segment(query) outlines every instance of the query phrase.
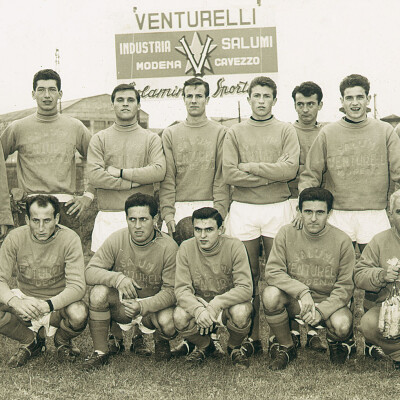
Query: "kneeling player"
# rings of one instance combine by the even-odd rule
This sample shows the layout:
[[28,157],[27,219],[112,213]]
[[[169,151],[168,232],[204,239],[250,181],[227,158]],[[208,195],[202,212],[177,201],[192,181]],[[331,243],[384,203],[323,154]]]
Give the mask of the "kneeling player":
[[393,193],[390,199],[390,210],[389,214],[392,224],[392,228],[378,234],[369,242],[362,254],[355,268],[354,282],[357,287],[365,290],[365,294],[364,307],[366,311],[360,322],[360,329],[366,340],[366,355],[370,355],[374,358],[379,359],[381,350],[393,360],[395,369],[400,369],[400,339],[390,339],[384,338],[378,328],[378,322],[381,304],[389,294],[391,283],[399,280],[400,240],[400,191]]
[[264,290],[262,298],[268,323],[278,343],[277,347],[271,354],[273,361],[269,368],[273,370],[285,369],[289,362],[296,358],[300,340],[290,333],[290,321],[296,317],[313,326],[321,324],[326,325],[331,361],[336,364],[343,364],[351,352],[351,347],[345,343],[352,335],[352,314],[347,306],[353,294],[353,283],[352,279],[355,257],[351,240],[345,233],[326,223],[332,208],[333,196],[329,191],[321,188],[309,188],[302,191],[299,198],[299,206],[303,227],[299,230],[289,224],[281,228],[276,237],[266,268],[266,280],[268,285]]
[[249,361],[242,346],[242,342],[248,334],[251,322],[252,306],[251,301],[253,288],[250,267],[244,245],[237,239],[222,234],[222,217],[215,208],[205,207],[195,211],[192,216],[195,237],[183,242],[178,250],[175,284],[175,293],[178,305],[174,312],[174,320],[176,328],[188,341],[196,346],[186,359],[190,362],[200,362],[216,351],[210,335],[216,325],[225,325],[229,331],[228,352],[234,365],[248,367]]
[[[8,366],[13,368],[22,366],[31,358],[40,354],[45,348],[45,337],[54,335],[54,342],[59,359],[74,361],[79,354],[79,349],[72,345],[71,339],[79,335],[84,329],[87,323],[88,309],[82,299],[85,293],[84,262],[81,243],[78,235],[70,229],[58,224],[60,208],[57,198],[45,194],[29,197],[26,203],[26,225],[12,230],[5,240],[0,250],[0,333],[21,343],[19,350],[8,362]],[[18,289],[10,289],[9,285],[14,267],[16,266]]]
[[[172,238],[156,229],[157,215],[157,204],[153,196],[137,193],[130,196],[125,203],[125,209],[128,227],[120,230],[109,236],[87,265],[86,272],[86,280],[89,285],[95,285],[90,294],[89,317],[89,326],[94,346],[94,352],[84,363],[84,369],[95,368],[107,363],[109,359],[108,334],[110,322],[114,321],[129,329],[128,324],[135,329],[130,350],[137,354],[148,355],[152,353],[146,348],[137,324],[146,334],[155,330],[155,351],[157,360],[165,360],[171,358],[169,341],[176,333],[173,322],[173,307],[175,303],[174,288],[175,266],[177,245]],[[118,347],[123,348],[121,339]]]

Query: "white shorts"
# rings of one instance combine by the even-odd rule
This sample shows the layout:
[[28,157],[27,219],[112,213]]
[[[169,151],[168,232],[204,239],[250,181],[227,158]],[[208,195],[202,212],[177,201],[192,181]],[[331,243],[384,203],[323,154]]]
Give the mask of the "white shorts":
[[[43,326],[45,329],[47,337],[48,336],[53,336],[56,332],[58,328],[50,325],[50,319],[52,311],[48,313],[46,313],[39,318],[32,320],[31,319],[31,324],[28,328],[35,332],[39,332],[37,331]],[[20,289],[13,289],[11,290],[18,298],[22,299],[30,297],[30,296],[25,295]]]
[[[195,210],[205,207],[213,207],[213,201],[195,201],[191,202],[175,202],[175,206],[176,211],[174,219],[176,225],[179,221],[186,217],[191,216]],[[168,231],[165,221],[163,221],[161,231],[167,233]]]
[[360,244],[366,244],[377,234],[390,228],[391,226],[385,210],[374,210],[354,211],[332,210],[331,214],[328,221],[330,224],[340,229],[350,236],[351,240]]
[[290,204],[288,200],[282,202],[270,204],[256,204],[242,203],[234,201],[231,206],[230,210],[229,225],[229,229],[230,235],[244,241],[253,240],[261,236],[274,238],[281,227],[291,222],[293,218]]
[[106,211],[99,211],[95,219],[94,227],[92,233],[92,238],[91,249],[94,253],[99,249],[106,239],[113,233],[119,230],[127,227],[126,216],[125,211]]
[[[143,325],[142,322],[142,316],[138,316],[129,323],[125,324],[117,323],[123,331],[128,331],[134,327],[136,325],[138,325],[141,332],[147,334],[154,333],[155,331],[154,329],[150,329]],[[136,298],[136,301],[139,302],[145,299],[146,298]]]

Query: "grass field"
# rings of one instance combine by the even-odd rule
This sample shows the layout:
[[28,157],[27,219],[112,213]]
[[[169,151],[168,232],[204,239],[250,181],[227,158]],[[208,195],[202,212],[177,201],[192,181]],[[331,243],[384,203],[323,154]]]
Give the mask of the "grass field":
[[[400,373],[393,370],[390,362],[376,362],[359,354],[340,368],[331,366],[327,354],[315,353],[305,349],[300,350],[298,358],[283,372],[272,372],[268,370],[269,359],[266,354],[252,359],[250,368],[244,371],[233,368],[228,357],[207,360],[202,366],[188,367],[182,358],[159,363],[152,358],[141,358],[132,354],[128,351],[111,359],[110,364],[97,371],[83,372],[80,368],[83,358],[74,364],[61,364],[56,360],[52,340],[48,340],[48,350],[46,354],[29,362],[26,366],[15,370],[9,370],[5,364],[18,347],[16,342],[0,337],[0,400],[28,399],[33,400],[84,399],[88,400],[103,399],[231,399],[339,399],[395,399],[400,397]],[[88,330],[75,341],[85,357],[92,352],[91,341]],[[361,315],[362,292],[358,291],[356,295],[355,319],[357,323]],[[264,317],[262,317],[263,344],[267,344],[268,330]],[[226,345],[227,333],[222,331],[222,342]],[[357,334],[357,341],[361,346],[362,340]],[[152,344],[151,335],[146,340]],[[130,337],[125,342],[129,345]],[[305,332],[302,333],[303,344]]]

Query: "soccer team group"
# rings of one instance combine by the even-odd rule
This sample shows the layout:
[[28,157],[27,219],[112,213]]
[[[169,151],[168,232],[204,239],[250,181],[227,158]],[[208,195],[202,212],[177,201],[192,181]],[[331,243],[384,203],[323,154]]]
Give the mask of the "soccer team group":
[[[365,312],[358,327],[364,336],[366,356],[390,358],[395,368],[400,368],[400,339],[386,339],[378,328],[380,306],[399,277],[400,241],[400,192],[393,192],[386,212],[390,180],[400,183],[400,141],[398,133],[387,123],[367,117],[370,96],[368,79],[360,75],[349,75],[339,84],[344,117],[335,123],[318,124],[317,115],[323,104],[321,88],[313,82],[304,82],[291,93],[299,120],[292,124],[279,121],[271,113],[277,99],[277,86],[269,77],[255,77],[248,88],[248,100],[252,113],[251,118],[227,128],[205,117],[210,85],[198,77],[184,82],[183,97],[188,119],[165,129],[161,137],[137,124],[141,97],[133,85],[119,84],[110,95],[116,123],[92,136],[82,122],[58,112],[57,104],[62,95],[60,77],[54,70],[41,70],[34,75],[32,95],[37,104],[37,113],[11,123],[0,136],[0,229],[4,240],[0,250],[0,334],[19,342],[18,349],[8,362],[9,368],[19,367],[45,350],[47,336],[53,336],[58,359],[73,361],[81,354],[72,341],[89,325],[94,351],[80,365],[88,370],[107,364],[112,356],[125,350],[123,331],[132,330],[131,351],[138,355],[152,355],[144,335],[153,333],[156,360],[185,356],[188,363],[197,363],[222,352],[218,331],[223,325],[229,333],[226,352],[236,367],[248,367],[252,356],[264,353],[260,333],[260,309],[264,311],[270,330],[268,349],[271,370],[282,370],[296,358],[300,342],[300,324],[307,328],[306,348],[327,352],[333,364],[343,364],[354,351],[352,301],[355,286],[365,291]],[[17,150],[17,184],[27,194],[25,211],[14,229],[4,160]],[[82,247],[80,218],[96,195],[99,209],[92,233],[92,257],[85,267]],[[82,196],[76,194],[75,151],[87,159],[88,184]],[[266,256],[265,289],[259,293],[261,243]],[[190,220],[194,227],[179,247],[174,239]],[[184,340],[171,350],[170,341],[180,334]],[[154,198],[155,183],[160,183],[159,202]],[[326,327],[326,343],[317,332],[320,327]],[[356,262],[355,245],[362,254]],[[14,273],[19,287],[11,284]]]

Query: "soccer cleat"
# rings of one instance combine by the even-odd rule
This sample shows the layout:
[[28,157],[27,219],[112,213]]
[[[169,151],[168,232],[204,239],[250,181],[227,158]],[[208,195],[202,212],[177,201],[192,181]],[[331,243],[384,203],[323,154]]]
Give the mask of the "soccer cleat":
[[243,351],[246,356],[250,357],[254,355],[260,355],[263,353],[263,349],[261,340],[252,340],[251,338],[247,338],[247,339],[243,341],[242,346]]
[[110,355],[116,355],[121,353],[125,351],[125,346],[123,340],[123,338],[119,339],[117,339],[114,335],[110,334],[108,338],[108,343],[109,351]]
[[326,352],[327,350],[327,348],[325,344],[321,341],[320,337],[316,334],[309,334],[308,332],[307,336],[307,340],[306,345],[305,347],[310,349],[314,351],[322,352]]
[[141,335],[132,338],[132,342],[130,347],[130,351],[138,355],[147,357],[152,355],[152,354],[151,350],[147,348],[144,342],[144,337]]
[[[269,341],[269,347],[268,352],[270,356],[271,359],[274,359],[277,353],[277,350],[279,346],[279,344],[275,336],[272,336]],[[291,330],[291,335],[293,343],[296,349],[300,348],[301,347],[300,334],[295,333]]]
[[245,353],[243,346],[240,347],[231,349],[233,348],[228,347],[228,355],[230,355],[232,362],[235,367],[244,368],[248,368],[250,364],[249,360],[246,354]]
[[333,364],[340,365],[345,363],[345,362],[349,357],[352,351],[352,347],[347,344],[343,342],[333,341],[328,340],[328,344],[330,355],[330,360]]
[[25,365],[28,360],[41,354],[45,352],[46,346],[44,327],[42,326],[36,334],[33,341],[29,344],[25,344],[21,345],[16,353],[12,356],[7,365],[11,368],[16,368]]
[[155,357],[156,361],[166,361],[170,360],[171,356],[171,353],[169,341],[165,339],[159,339],[155,341]]
[[73,345],[71,341],[67,343],[62,343],[57,340],[57,335],[55,335],[54,338],[54,345],[56,349],[57,357],[59,361],[64,361],[75,362],[77,357],[80,355],[80,349]]
[[289,348],[281,345],[278,345],[278,347],[276,351],[275,357],[269,367],[270,370],[282,370],[286,368],[288,366],[289,362],[293,361],[297,356],[297,349],[295,345],[294,345],[290,347]]
[[87,358],[86,358],[82,365],[82,369],[85,370],[90,370],[99,368],[104,365],[109,363],[109,353],[103,354],[97,353],[99,352],[95,351]]
[[199,363],[203,362],[206,358],[207,357],[212,355],[215,351],[215,346],[213,341],[211,340],[209,345],[205,348],[199,348],[196,346],[194,350],[188,355],[186,357],[185,361],[192,364]]
[[178,357],[185,356],[189,354],[194,350],[195,346],[194,344],[184,339],[177,347],[172,350],[171,351],[171,357]]
[[378,361],[387,359],[387,357],[383,351],[382,348],[373,344],[365,342],[364,352],[365,356],[373,358],[373,359]]

